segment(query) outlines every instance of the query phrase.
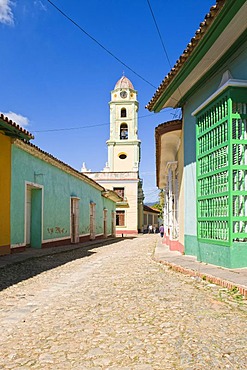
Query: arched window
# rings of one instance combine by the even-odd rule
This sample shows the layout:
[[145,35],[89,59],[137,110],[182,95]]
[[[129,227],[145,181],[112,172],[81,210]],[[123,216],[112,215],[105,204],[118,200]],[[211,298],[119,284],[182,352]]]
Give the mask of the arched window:
[[120,140],[124,140],[128,139],[128,125],[126,123],[122,123],[120,126]]
[[126,108],[122,108],[121,111],[121,117],[127,117],[127,113]]

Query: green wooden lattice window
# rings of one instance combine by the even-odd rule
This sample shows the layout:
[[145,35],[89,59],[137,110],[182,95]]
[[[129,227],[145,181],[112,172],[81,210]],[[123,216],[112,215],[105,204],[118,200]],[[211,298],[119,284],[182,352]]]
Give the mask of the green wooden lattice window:
[[247,92],[245,88],[228,87],[224,92],[197,114],[197,125],[196,130],[197,142],[197,225],[198,239],[202,241],[229,245],[234,241],[247,241]]

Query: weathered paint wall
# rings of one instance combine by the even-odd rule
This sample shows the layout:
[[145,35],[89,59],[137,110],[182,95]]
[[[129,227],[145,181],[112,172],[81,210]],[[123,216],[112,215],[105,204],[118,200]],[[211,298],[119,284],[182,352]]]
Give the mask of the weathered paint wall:
[[[192,116],[192,112],[199,106],[211,95],[218,89],[224,72],[229,70],[233,79],[240,79],[247,80],[247,70],[246,66],[247,54],[247,42],[240,47],[237,52],[228,59],[227,64],[222,65],[211,78],[206,81],[186,103],[183,110],[184,118],[184,176],[185,198],[185,250],[186,254],[197,255],[199,259],[203,255],[205,260],[205,255],[197,241],[196,203],[196,123],[196,119]],[[211,261],[212,263],[224,266],[229,265],[228,261],[230,253],[225,253],[225,259],[223,262],[221,256],[218,261],[211,257],[207,257],[207,261]],[[208,256],[212,254],[208,247]],[[212,246],[211,250],[212,250],[216,247]],[[221,249],[226,251],[225,247]]]
[[41,187],[42,195],[42,243],[56,240],[60,238],[70,238],[70,207],[71,197],[79,197],[79,235],[89,234],[90,230],[90,212],[90,202],[96,203],[96,234],[103,234],[103,211],[104,207],[108,208],[108,214],[115,209],[115,203],[102,197],[101,191],[72,175],[67,173],[62,170],[14,145],[12,146],[12,188],[11,217],[11,224],[13,225],[11,233],[11,245],[16,246],[25,244],[25,193],[26,181],[36,187]]
[[6,254],[10,253],[10,194],[11,172],[11,139],[4,135],[0,130],[0,149],[1,147],[0,156],[0,205],[1,209],[0,218],[0,255]]

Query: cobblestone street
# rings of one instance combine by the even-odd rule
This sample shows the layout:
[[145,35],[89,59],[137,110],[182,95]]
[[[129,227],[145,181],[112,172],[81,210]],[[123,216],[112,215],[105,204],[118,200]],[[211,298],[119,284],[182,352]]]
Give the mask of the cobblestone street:
[[1,269],[2,290],[0,294],[1,305],[0,310],[1,331],[0,336],[0,369],[53,369],[136,370],[195,369],[227,369],[234,370],[247,368],[247,316],[246,305],[240,302],[220,299],[222,288],[178,273],[153,261],[152,256],[158,236],[154,235],[145,235],[134,239],[124,239],[108,245],[95,247],[83,254],[83,248],[55,255],[35,259]]

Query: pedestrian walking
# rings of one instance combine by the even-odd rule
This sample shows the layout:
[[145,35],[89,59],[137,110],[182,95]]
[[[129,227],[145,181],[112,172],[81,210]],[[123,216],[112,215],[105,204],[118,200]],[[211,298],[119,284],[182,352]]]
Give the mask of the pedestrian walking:
[[160,235],[163,239],[164,233],[164,227],[162,223],[161,226],[159,228]]
[[152,225],[149,225],[148,230],[149,235],[151,232],[152,234],[153,227],[152,229]]

